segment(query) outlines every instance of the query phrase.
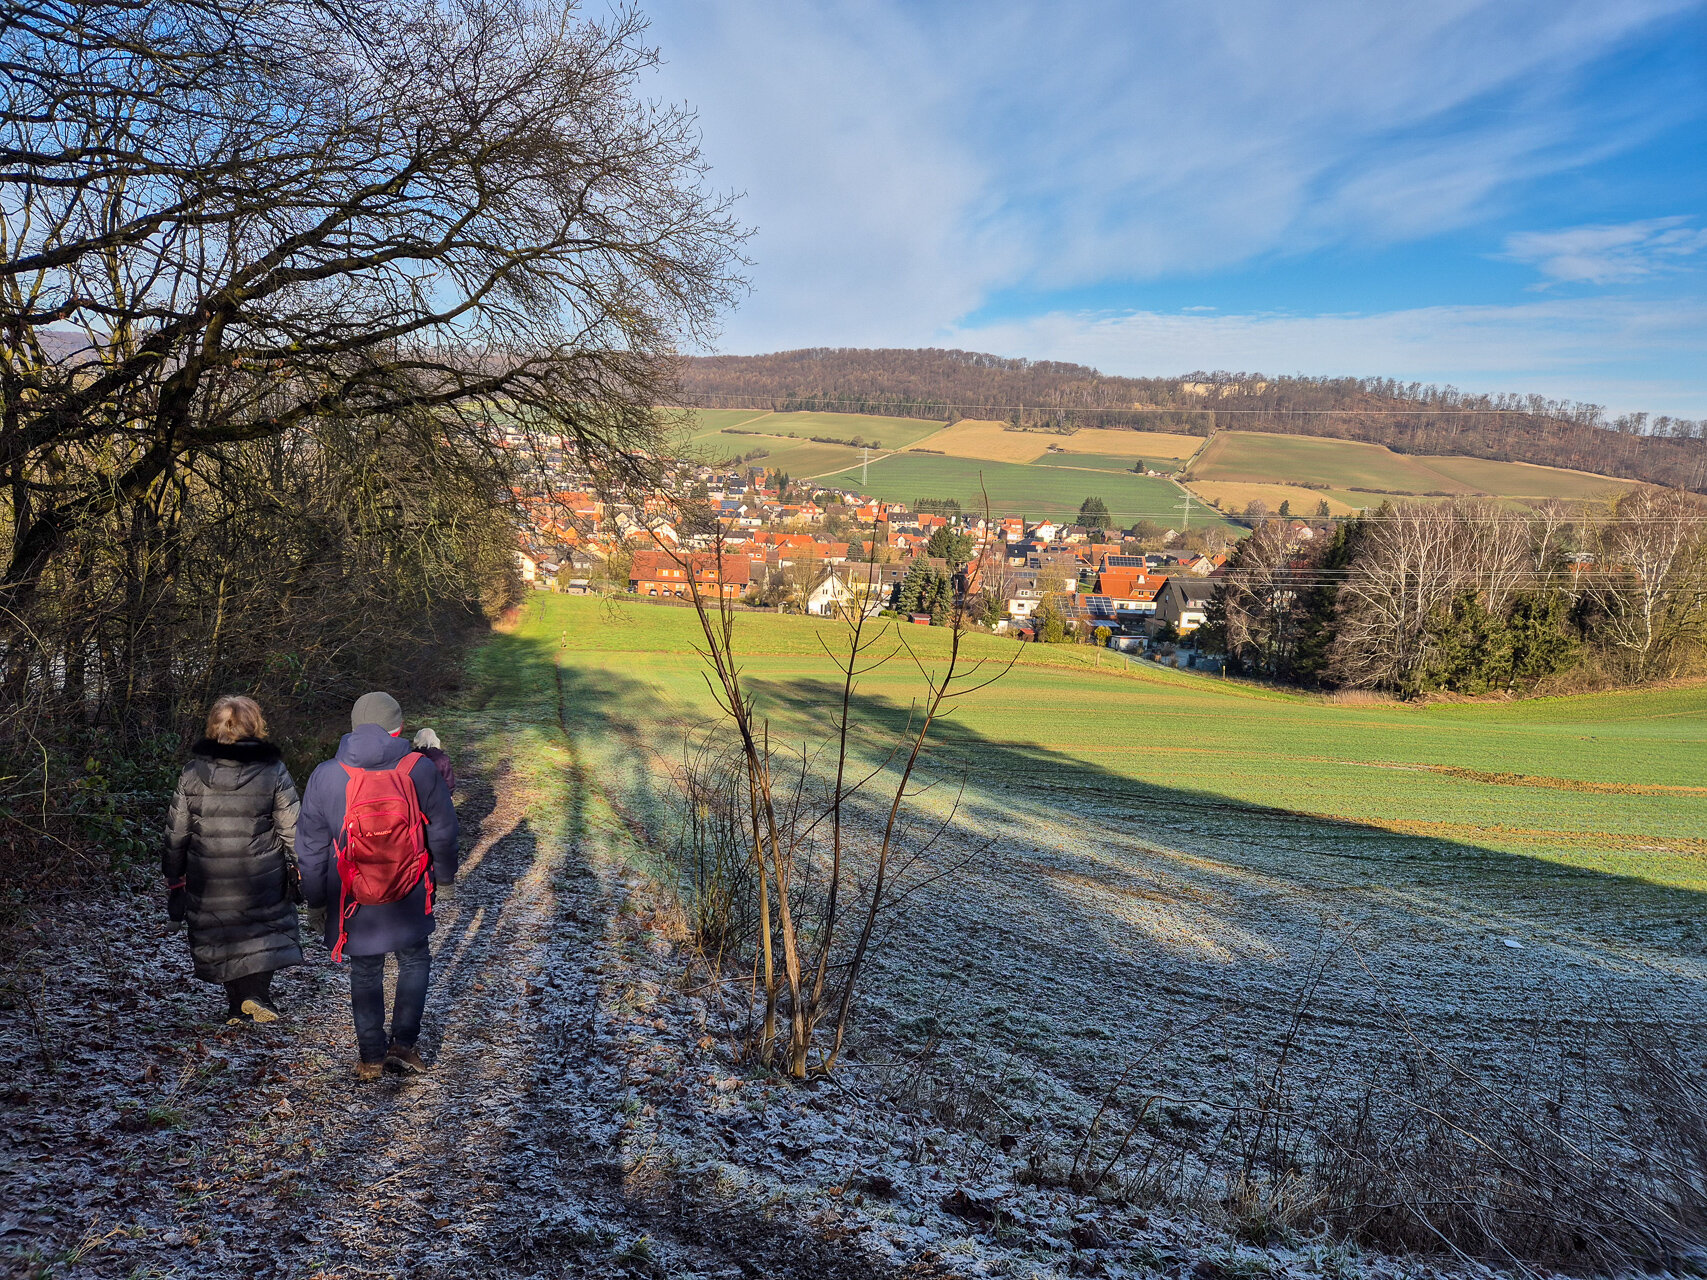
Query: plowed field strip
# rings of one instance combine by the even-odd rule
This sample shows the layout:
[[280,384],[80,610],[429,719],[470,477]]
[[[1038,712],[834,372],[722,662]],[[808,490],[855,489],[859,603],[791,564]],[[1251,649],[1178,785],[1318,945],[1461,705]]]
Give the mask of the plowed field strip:
[[1366,767],[1426,772],[1494,785],[1545,789],[1596,794],[1643,795],[1684,795],[1707,796],[1707,787],[1663,784],[1600,782],[1536,775],[1475,770],[1456,766],[1403,763],[1344,761],[1331,761],[1338,764],[1362,765]]

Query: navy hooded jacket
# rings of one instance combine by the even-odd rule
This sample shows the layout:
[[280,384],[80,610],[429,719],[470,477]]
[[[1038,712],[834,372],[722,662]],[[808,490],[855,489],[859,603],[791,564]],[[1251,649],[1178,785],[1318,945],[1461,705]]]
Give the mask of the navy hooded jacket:
[[[304,897],[309,906],[327,906],[326,943],[329,949],[337,940],[343,893],[333,841],[342,833],[349,776],[341,765],[370,770],[393,768],[414,749],[408,740],[390,735],[380,725],[362,725],[342,738],[334,760],[317,765],[304,789],[296,833],[296,851],[301,869]],[[359,906],[349,921],[345,955],[375,955],[396,951],[422,941],[434,931],[434,918],[425,911],[427,886],[424,879],[406,898],[394,903]],[[432,860],[430,875],[437,886],[453,883],[457,869],[459,828],[450,792],[433,762],[422,756],[410,772],[426,824],[425,840]]]

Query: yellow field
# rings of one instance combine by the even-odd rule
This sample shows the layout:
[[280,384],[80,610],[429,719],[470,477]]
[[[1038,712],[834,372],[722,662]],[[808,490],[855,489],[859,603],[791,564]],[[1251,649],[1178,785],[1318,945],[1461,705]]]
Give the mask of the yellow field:
[[[1196,496],[1207,502],[1218,503],[1222,510],[1237,516],[1251,501],[1260,500],[1266,504],[1272,513],[1277,513],[1282,501],[1289,501],[1291,516],[1306,518],[1315,516],[1318,503],[1324,499],[1328,502],[1330,514],[1337,516],[1355,515],[1361,507],[1379,505],[1381,495],[1353,495],[1286,485],[1224,481],[1188,482],[1186,487]],[[1352,498],[1362,499],[1353,504]]]
[[1069,435],[1041,432],[1011,430],[1003,421],[964,420],[913,444],[912,448],[942,453],[947,456],[985,461],[1028,464],[1042,457],[1051,446],[1063,452],[1171,462],[1188,458],[1204,443],[1202,437],[1111,429],[1084,428]]
[[918,442],[912,446],[954,457],[996,462],[1029,463],[1042,456],[1050,443],[1060,443],[1063,437],[1039,433],[1010,431],[1004,423],[995,421],[963,420]]
[[1052,436],[1044,438],[1066,452],[1098,454],[1149,460],[1181,460],[1189,457],[1205,442],[1201,436],[1109,429],[1084,428],[1068,436]]

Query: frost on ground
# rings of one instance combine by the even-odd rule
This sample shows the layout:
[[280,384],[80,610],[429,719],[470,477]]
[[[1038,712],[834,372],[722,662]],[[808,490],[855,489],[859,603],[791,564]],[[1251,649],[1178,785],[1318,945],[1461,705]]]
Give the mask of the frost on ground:
[[313,964],[283,974],[276,993],[287,1018],[270,1026],[225,1027],[219,990],[191,979],[184,941],[167,927],[156,894],[53,907],[34,914],[10,959],[1,1019],[0,1253],[11,1275],[243,1277],[704,1275],[855,1276],[875,1273],[859,1258],[758,1201],[724,1202],[716,1176],[682,1165],[659,1106],[687,1094],[697,1073],[714,1070],[691,1004],[675,992],[679,964],[625,868],[576,847],[544,848],[500,776],[495,794],[465,806],[476,832],[460,884],[439,906],[434,979],[422,1049],[434,1070],[422,1079],[357,1085],[345,981],[316,945]]
[[[715,996],[687,960],[676,911],[613,852],[639,823],[621,819],[624,769],[592,759],[572,773],[596,772],[616,809],[550,839],[530,793],[496,753],[462,802],[471,841],[461,882],[440,908],[422,1079],[356,1085],[345,981],[318,949],[278,987],[285,1022],[227,1029],[217,989],[188,979],[188,956],[153,894],[39,909],[14,944],[0,1008],[0,1253],[16,1275],[253,1277],[468,1276],[1123,1276],[1418,1275],[1436,1268],[1299,1235],[1245,1244],[1215,1207],[1142,1191],[1130,1158],[1091,1196],[1063,1185],[1096,1112],[1130,1066],[1118,1107],[1163,1093],[1134,1151],[1216,1124],[1273,1044],[1314,964],[1324,976],[1299,1027],[1298,1070],[1323,1074],[1393,1028],[1392,1013],[1494,1076],[1521,1071],[1538,1026],[1592,1036],[1611,1009],[1700,1035],[1703,961],[1685,945],[1683,895],[1521,859],[1210,803],[1159,810],[1114,787],[1064,795],[1052,780],[1011,772],[962,797],[956,827],[920,868],[978,856],[889,918],[847,1066],[834,1080],[797,1087],[738,1064],[740,1002]],[[1345,944],[1322,966],[1325,937]]]

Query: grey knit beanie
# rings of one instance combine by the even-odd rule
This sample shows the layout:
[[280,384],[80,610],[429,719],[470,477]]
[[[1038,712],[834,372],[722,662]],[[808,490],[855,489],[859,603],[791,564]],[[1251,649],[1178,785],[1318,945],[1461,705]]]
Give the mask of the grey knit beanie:
[[353,730],[365,724],[376,724],[390,734],[400,731],[403,725],[403,715],[399,702],[388,693],[376,691],[365,694],[356,700],[351,712],[351,725]]

